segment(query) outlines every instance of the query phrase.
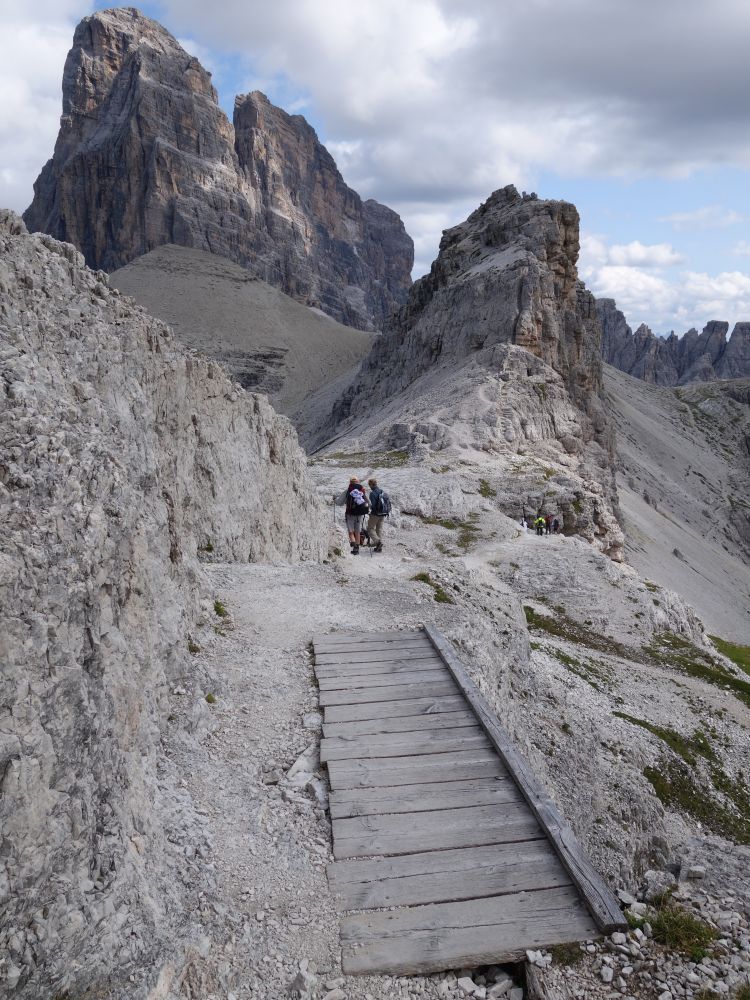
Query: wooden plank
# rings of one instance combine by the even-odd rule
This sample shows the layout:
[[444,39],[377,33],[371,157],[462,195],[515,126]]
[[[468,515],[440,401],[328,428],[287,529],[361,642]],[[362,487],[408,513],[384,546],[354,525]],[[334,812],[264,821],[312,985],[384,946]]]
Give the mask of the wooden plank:
[[468,780],[456,780],[388,787],[340,789],[331,791],[329,799],[331,819],[354,816],[379,815],[390,813],[415,813],[433,810],[487,805],[503,802],[524,802],[517,785],[506,775]]
[[332,789],[381,787],[428,782],[458,780],[473,778],[501,776],[507,772],[494,751],[479,750],[475,751],[455,751],[441,754],[421,755],[380,760],[340,761],[329,761],[327,765]]
[[596,924],[586,910],[574,888],[561,887],[464,901],[438,903],[385,911],[371,911],[345,916],[341,923],[342,967],[345,974],[420,974],[515,961],[523,957],[527,949],[548,948],[555,944],[585,940],[597,936]]
[[383,734],[376,736],[325,738],[321,741],[320,758],[322,762],[333,760],[398,757],[417,754],[438,753],[455,750],[484,749],[491,749],[492,745],[482,728],[478,726],[472,726],[442,731],[431,730],[408,734]]
[[526,804],[522,802],[497,804],[488,806],[438,810],[413,814],[395,814],[337,819],[332,821],[334,858],[370,857],[411,853],[428,850],[432,851],[539,839],[545,836]]
[[370,734],[391,733],[438,729],[442,730],[474,724],[476,720],[474,713],[468,709],[451,712],[444,712],[427,715],[406,716],[395,718],[361,720],[348,722],[328,722],[323,725],[323,736],[330,739],[339,736],[357,736]]
[[446,670],[445,665],[438,661],[430,670],[418,671],[412,671],[405,667],[396,673],[383,675],[379,674],[370,675],[360,674],[353,677],[332,677],[318,676],[318,683],[321,691],[344,690],[359,690],[375,687],[389,687],[395,684],[417,683],[422,684],[429,684],[436,681],[452,681],[450,673]]
[[445,670],[445,664],[433,649],[432,656],[421,659],[408,661],[381,661],[374,663],[365,662],[347,665],[339,664],[323,665],[317,664],[314,669],[317,677],[350,677],[382,675],[391,675],[399,673],[405,669],[420,671],[434,669],[438,666]]
[[407,700],[418,698],[457,696],[458,689],[452,678],[448,677],[444,680],[434,680],[428,683],[415,683],[393,684],[382,687],[353,686],[347,690],[319,691],[319,703],[321,707],[336,705],[350,705],[371,702],[381,702]]
[[529,766],[498,722],[486,701],[456,656],[452,648],[439,631],[428,624],[426,632],[442,657],[524,796],[537,819],[549,838],[561,861],[581,893],[603,933],[608,934],[627,925],[614,894],[594,868],[552,799],[537,779]]
[[347,705],[327,706],[324,713],[324,720],[326,724],[335,722],[393,718],[420,715],[424,716],[466,710],[466,701],[459,693],[440,697],[425,697]]
[[358,654],[349,651],[342,652],[315,654],[315,665],[351,664],[356,655],[356,661],[364,663],[391,662],[395,661],[404,662],[411,660],[428,659],[435,657],[435,649],[422,645],[413,649],[408,649],[401,647],[395,647],[385,650],[369,651]]
[[328,643],[314,643],[314,650],[316,654],[343,652],[357,653],[382,650],[387,650],[393,648],[418,648],[424,645],[431,647],[429,640],[423,631],[419,633],[407,634],[397,639],[368,641],[362,640],[350,640],[342,642]]
[[312,641],[314,646],[320,643],[355,640],[364,641],[373,641],[377,640],[396,641],[406,636],[423,635],[425,630],[421,629],[376,631],[369,632],[361,631],[354,632],[350,631],[336,632],[314,636]]
[[545,839],[516,843],[418,853],[394,857],[335,862],[327,866],[329,884],[338,909],[370,909],[470,899],[569,885],[571,880]]
[[524,979],[526,990],[525,996],[527,1000],[572,1000],[574,995],[565,982],[558,980],[552,981],[549,972],[526,962],[524,966]]

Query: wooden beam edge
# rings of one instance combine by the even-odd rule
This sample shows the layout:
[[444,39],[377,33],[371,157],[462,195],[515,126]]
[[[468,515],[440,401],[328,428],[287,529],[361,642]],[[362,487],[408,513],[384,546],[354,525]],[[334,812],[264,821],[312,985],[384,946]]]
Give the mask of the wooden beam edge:
[[594,867],[556,805],[534,774],[528,763],[500,725],[493,711],[444,636],[429,623],[423,629],[445,663],[514,780],[572,880],[603,933],[608,934],[628,926],[615,895]]

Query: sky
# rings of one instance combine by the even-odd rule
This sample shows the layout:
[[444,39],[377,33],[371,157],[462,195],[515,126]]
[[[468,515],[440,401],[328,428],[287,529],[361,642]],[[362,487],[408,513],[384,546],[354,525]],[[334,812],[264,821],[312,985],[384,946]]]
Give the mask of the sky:
[[[645,321],[658,334],[703,327],[708,320],[750,321],[750,2],[742,0],[377,0],[147,0],[139,8],[165,25],[212,73],[222,107],[231,115],[235,94],[259,88],[288,112],[304,114],[332,153],[346,181],[364,197],[374,197],[398,211],[416,245],[415,278],[430,268],[443,229],[460,222],[494,190],[509,183],[543,197],[574,201],[581,215],[580,275],[596,295],[614,297],[633,328]],[[33,182],[53,148],[59,122],[62,69],[77,20],[109,5],[91,0],[0,0],[0,205],[23,210],[31,200]]]

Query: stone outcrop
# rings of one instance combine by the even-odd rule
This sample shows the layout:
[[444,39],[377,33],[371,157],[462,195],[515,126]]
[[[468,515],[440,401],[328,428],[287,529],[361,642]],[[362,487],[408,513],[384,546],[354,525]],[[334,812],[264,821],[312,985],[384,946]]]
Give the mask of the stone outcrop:
[[223,560],[295,561],[322,557],[327,547],[322,518],[293,429],[263,398],[239,390],[215,363],[198,357],[176,344],[168,328],[110,287],[105,273],[89,271],[77,249],[44,236],[28,236],[18,218],[5,212],[0,215],[0,495],[0,817],[4,844],[0,864],[0,993],[29,999],[85,995],[135,996],[127,987],[128,967],[148,968],[168,940],[188,942],[191,927],[182,896],[201,874],[168,832],[176,811],[191,810],[183,791],[171,784],[159,734],[170,725],[169,695],[193,693],[196,720],[209,711],[202,693],[194,694],[199,667],[188,651],[190,629],[199,614],[202,584],[198,548],[210,548]]
[[429,274],[415,283],[407,302],[375,344],[351,382],[316,428],[314,404],[310,404],[306,440],[320,446],[334,438],[336,451],[384,447],[407,451],[411,458],[441,465],[478,463],[482,470],[495,469],[509,481],[499,492],[507,496],[507,512],[515,517],[526,501],[532,509],[561,513],[566,533],[582,535],[615,559],[622,559],[622,534],[617,521],[613,436],[602,399],[601,331],[593,298],[578,279],[576,265],[579,246],[578,213],[573,205],[519,194],[513,186],[497,191],[465,221],[444,233],[439,254]]
[[576,266],[579,247],[579,216],[572,203],[538,200],[535,195],[520,195],[512,185],[497,191],[461,224],[445,232],[430,273],[415,283],[406,303],[364,361],[358,380],[339,404],[334,415],[337,422],[399,392],[436,364],[460,363],[480,351],[504,344],[514,344],[533,354],[559,374],[572,399],[589,417],[589,436],[606,436],[607,426],[599,396],[602,385],[600,350],[601,332],[594,299],[578,279]]
[[604,361],[633,376],[653,384],[671,386],[718,379],[746,378],[750,376],[750,323],[737,322],[727,342],[728,322],[710,321],[700,334],[693,328],[679,338],[673,331],[667,339],[657,336],[643,323],[634,333],[613,299],[597,299],[597,308],[602,326],[602,354]]
[[75,244],[91,267],[112,271],[165,242],[205,250],[231,259],[301,301],[319,307],[348,326],[379,329],[392,309],[403,302],[411,282],[413,245],[396,213],[375,202],[365,202],[345,184],[334,161],[304,117],[286,114],[257,92],[237,98],[233,126],[220,108],[210,75],[163,27],[130,7],[97,12],[78,24],[63,75],[63,115],[54,154],[36,181],[34,199],[24,217],[29,228]]

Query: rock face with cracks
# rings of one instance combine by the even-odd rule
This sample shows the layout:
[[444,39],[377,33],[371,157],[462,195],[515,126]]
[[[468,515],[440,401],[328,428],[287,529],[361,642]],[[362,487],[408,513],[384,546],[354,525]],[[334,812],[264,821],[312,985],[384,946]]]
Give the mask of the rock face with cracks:
[[[110,288],[105,274],[88,270],[79,251],[48,236],[28,236],[19,218],[0,214],[0,361],[4,390],[0,399],[0,495],[3,529],[0,551],[0,661],[0,821],[4,833],[0,875],[2,994],[30,998],[71,995],[95,982],[115,988],[130,966],[156,961],[180,911],[181,884],[165,859],[170,849],[166,834],[176,797],[159,768],[160,730],[168,724],[166,694],[187,671],[189,634],[197,615],[200,581],[196,550],[207,547],[226,560],[294,561],[323,557],[326,540],[294,430],[263,398],[240,391],[214,363],[198,358],[176,345],[168,328]],[[208,709],[202,696],[191,709],[196,725]]]
[[206,251],[231,259],[306,304],[317,306],[347,325],[366,329],[380,327],[391,310],[403,302],[411,282],[413,246],[397,214],[373,201],[364,201],[345,184],[333,160],[303,116],[285,114],[258,91],[237,98],[233,126],[220,108],[210,75],[162,26],[130,7],[97,12],[78,24],[63,75],[63,112],[55,152],[36,181],[34,200],[24,216],[28,227],[75,244],[91,266],[111,271],[167,242]]
[[[403,450],[425,459],[430,451],[443,453],[434,461],[448,461],[453,450],[480,464],[497,459],[508,476],[508,514],[550,513],[561,516],[566,532],[583,535],[617,560],[622,558],[623,536],[617,520],[613,436],[602,398],[601,333],[593,299],[577,278],[578,215],[573,205],[519,194],[512,186],[496,192],[462,224],[446,232],[430,274],[415,284],[407,301],[332,408],[309,406],[307,440],[319,444],[335,439],[337,449],[378,447]],[[513,455],[529,457],[511,469]]]

